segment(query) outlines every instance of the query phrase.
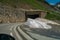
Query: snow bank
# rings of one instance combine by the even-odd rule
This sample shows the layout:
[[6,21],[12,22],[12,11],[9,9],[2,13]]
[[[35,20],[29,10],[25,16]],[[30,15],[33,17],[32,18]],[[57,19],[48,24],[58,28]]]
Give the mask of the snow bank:
[[28,18],[27,22],[25,24],[29,26],[31,28],[38,28],[47,29],[51,29],[52,27],[46,23],[41,21],[29,18]]

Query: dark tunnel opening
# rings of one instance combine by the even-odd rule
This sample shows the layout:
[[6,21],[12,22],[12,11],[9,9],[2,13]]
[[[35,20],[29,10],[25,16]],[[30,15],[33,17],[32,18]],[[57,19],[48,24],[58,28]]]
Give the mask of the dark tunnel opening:
[[34,19],[39,17],[39,14],[34,14],[32,15],[27,15],[27,18],[31,18]]

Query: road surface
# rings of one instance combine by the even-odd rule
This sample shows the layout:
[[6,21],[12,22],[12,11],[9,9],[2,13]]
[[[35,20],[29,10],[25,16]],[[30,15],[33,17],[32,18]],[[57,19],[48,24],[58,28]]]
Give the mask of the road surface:
[[18,26],[19,23],[8,23],[10,24],[7,23],[5,24],[0,24],[0,34],[3,33],[12,35],[13,29],[13,28]]
[[[43,31],[42,29],[30,29],[30,28],[26,28],[27,26],[23,26],[23,27],[20,26],[21,25],[20,23],[9,23],[9,24],[6,23],[6,24],[0,24],[0,35],[1,33],[8,34],[14,37],[16,40],[24,40],[26,38],[28,39],[28,38],[33,40],[60,40],[60,34],[56,33],[53,31],[46,30],[44,29]],[[13,28],[17,28],[17,30]],[[19,27],[18,29],[17,27]],[[24,31],[22,32],[22,31]],[[29,37],[27,38],[27,37]],[[21,28],[20,27],[21,27]],[[20,29],[19,28],[20,28]],[[18,30],[18,31],[17,30]],[[17,32],[16,32],[17,31]],[[27,32],[27,33],[26,32]],[[25,38],[24,37],[25,37]],[[24,38],[24,39],[23,39]]]

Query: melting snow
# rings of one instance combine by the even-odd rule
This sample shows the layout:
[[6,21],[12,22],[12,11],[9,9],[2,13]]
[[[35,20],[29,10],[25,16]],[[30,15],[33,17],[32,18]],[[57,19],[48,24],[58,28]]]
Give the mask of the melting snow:
[[29,18],[28,18],[27,22],[25,24],[29,26],[31,28],[38,28],[47,29],[51,29],[52,27],[46,23],[41,21]]

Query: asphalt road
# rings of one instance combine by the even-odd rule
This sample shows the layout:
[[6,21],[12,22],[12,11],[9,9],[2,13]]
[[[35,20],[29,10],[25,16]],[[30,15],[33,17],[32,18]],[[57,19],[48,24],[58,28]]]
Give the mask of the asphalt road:
[[[29,28],[29,27],[25,25],[20,28],[33,39],[36,40],[60,40],[60,33],[58,33],[54,31],[51,29],[48,30],[39,28]],[[24,27],[25,26],[27,27]]]
[[16,27],[20,24],[18,23],[9,23],[11,24],[5,23],[7,24],[0,24],[0,35],[1,33],[6,34],[13,35],[12,32],[14,31],[12,31],[14,27]]
[[[35,38],[36,40],[38,40],[38,39],[40,40],[41,39],[41,40],[60,40],[60,33],[58,37],[54,35],[58,35],[58,34],[56,34],[52,32],[51,31],[49,32],[49,30],[31,29],[31,31],[29,31],[30,29],[24,29],[24,28],[26,28],[26,26],[23,27],[23,29],[27,31],[28,34],[30,35],[30,37],[33,37],[33,39]],[[20,23],[9,23],[8,25],[6,22],[5,24],[0,24],[0,35],[1,33],[8,34],[15,37],[16,38],[16,40],[20,40],[20,39],[23,40],[23,39],[21,35],[20,36],[18,32],[16,32],[16,29],[14,30],[14,28],[19,27],[18,25],[20,25]],[[26,35],[23,35],[27,37]],[[21,33],[21,32],[20,32]],[[40,32],[40,33],[39,33]],[[51,32],[51,33],[50,33]],[[16,37],[15,36],[16,36]],[[52,36],[53,36],[53,37]]]

